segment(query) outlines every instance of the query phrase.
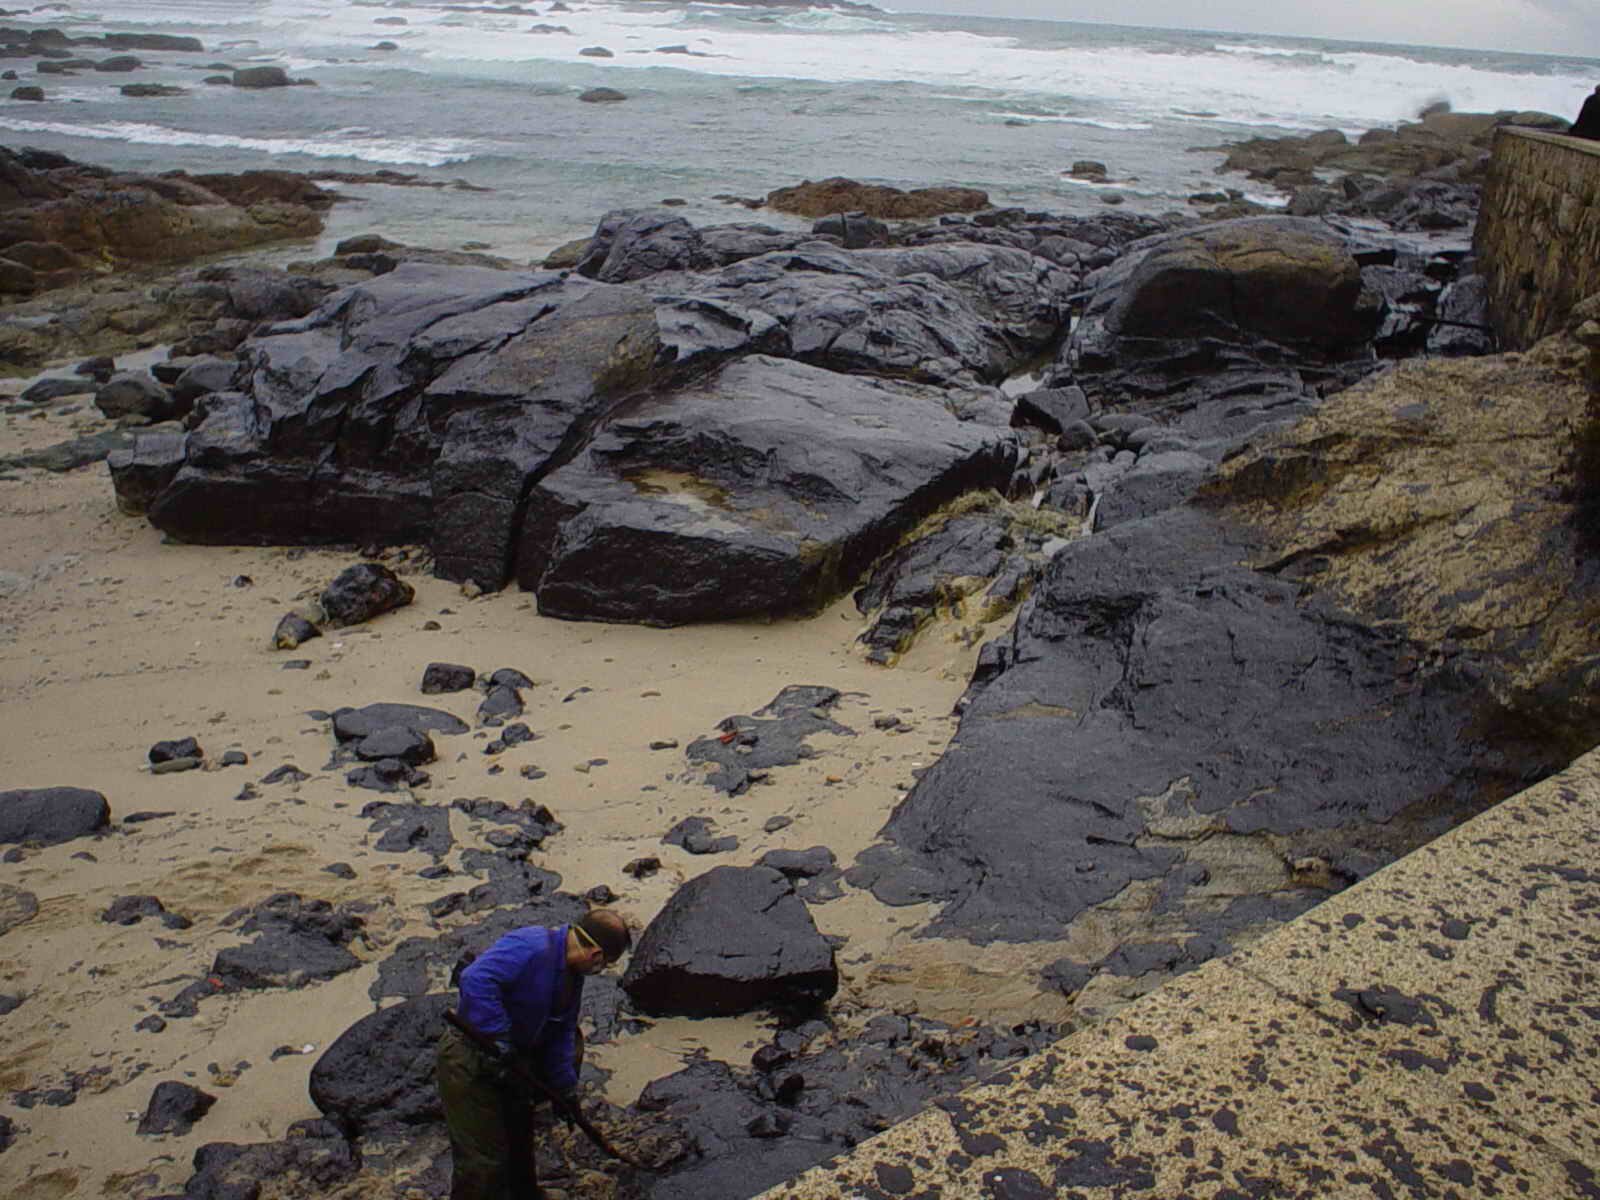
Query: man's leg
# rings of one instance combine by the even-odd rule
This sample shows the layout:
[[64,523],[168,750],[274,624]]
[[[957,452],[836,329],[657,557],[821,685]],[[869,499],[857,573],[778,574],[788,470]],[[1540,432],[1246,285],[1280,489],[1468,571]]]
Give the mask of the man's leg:
[[532,1137],[532,1107],[528,1098],[508,1088],[501,1096],[501,1107],[503,1127],[506,1132],[507,1160],[507,1177],[511,1196],[518,1200],[536,1200],[540,1195]]
[[529,1188],[514,1192],[511,1174],[512,1151],[502,1104],[502,1093],[484,1056],[472,1046],[452,1027],[441,1036],[437,1057],[436,1076],[450,1137],[453,1162],[451,1200],[525,1200]]

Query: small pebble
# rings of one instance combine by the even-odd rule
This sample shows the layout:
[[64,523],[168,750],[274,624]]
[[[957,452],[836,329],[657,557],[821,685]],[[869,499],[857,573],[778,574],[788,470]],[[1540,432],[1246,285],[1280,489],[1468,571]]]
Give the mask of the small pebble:
[[660,861],[658,857],[651,856],[632,860],[622,868],[624,874],[638,879],[642,879],[656,873],[660,868]]

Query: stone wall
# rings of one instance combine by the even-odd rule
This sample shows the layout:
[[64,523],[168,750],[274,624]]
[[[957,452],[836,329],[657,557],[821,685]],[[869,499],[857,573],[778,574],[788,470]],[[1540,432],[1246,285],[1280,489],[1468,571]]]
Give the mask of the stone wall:
[[1573,305],[1600,290],[1600,143],[1535,131],[1503,127],[1497,132],[1475,238],[1475,249],[1488,286],[1490,318],[1505,349],[1521,349],[1560,328]]

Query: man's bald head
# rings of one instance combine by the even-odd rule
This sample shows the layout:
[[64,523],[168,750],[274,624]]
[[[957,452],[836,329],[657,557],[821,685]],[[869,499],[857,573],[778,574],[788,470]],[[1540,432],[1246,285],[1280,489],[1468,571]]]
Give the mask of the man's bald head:
[[625,920],[613,910],[598,907],[584,915],[576,924],[603,952],[608,964],[616,963],[632,947],[632,936]]

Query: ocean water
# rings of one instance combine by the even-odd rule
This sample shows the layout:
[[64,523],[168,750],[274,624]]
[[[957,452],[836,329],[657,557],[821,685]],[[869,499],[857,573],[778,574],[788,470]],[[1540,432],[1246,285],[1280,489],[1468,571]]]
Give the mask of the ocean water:
[[[1540,110],[1571,118],[1600,77],[1600,60],[1085,24],[672,2],[498,3],[485,0],[82,0],[4,19],[9,26],[60,28],[75,36],[115,31],[182,33],[200,38],[204,53],[140,52],[147,67],[133,74],[35,75],[31,59],[8,60],[22,82],[44,86],[45,104],[0,99],[0,139],[126,170],[394,170],[475,189],[348,185],[319,251],[351,233],[370,230],[418,245],[478,245],[520,261],[588,233],[605,210],[677,199],[695,222],[751,220],[792,227],[796,220],[730,205],[716,196],[760,196],[777,187],[838,174],[903,187],[954,184],[984,188],[995,203],[1091,215],[1113,197],[1135,212],[1182,210],[1189,195],[1231,184],[1266,202],[1283,198],[1217,173],[1222,144],[1254,136],[1391,126],[1442,99],[1459,111]],[[201,84],[218,66],[277,65],[317,86],[252,92]],[[187,96],[133,100],[118,91],[127,82],[180,83]],[[1064,174],[1080,158],[1106,163],[1109,182],[1087,185]],[[580,92],[604,85],[628,95],[622,104],[579,103]],[[592,46],[612,51],[609,59],[581,55]]]

